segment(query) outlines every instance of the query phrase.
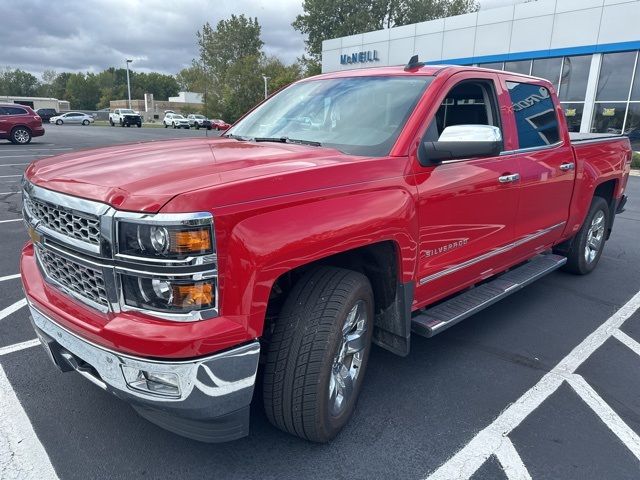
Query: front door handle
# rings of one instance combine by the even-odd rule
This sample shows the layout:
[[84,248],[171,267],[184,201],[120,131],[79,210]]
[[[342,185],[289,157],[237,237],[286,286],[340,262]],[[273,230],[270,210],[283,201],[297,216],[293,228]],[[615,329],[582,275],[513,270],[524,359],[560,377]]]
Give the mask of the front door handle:
[[500,183],[509,183],[518,181],[520,179],[520,175],[517,173],[513,174],[509,174],[501,176],[498,179]]
[[564,163],[559,166],[560,170],[565,171],[567,171],[574,170],[575,166],[576,165],[572,162],[567,162],[569,163]]

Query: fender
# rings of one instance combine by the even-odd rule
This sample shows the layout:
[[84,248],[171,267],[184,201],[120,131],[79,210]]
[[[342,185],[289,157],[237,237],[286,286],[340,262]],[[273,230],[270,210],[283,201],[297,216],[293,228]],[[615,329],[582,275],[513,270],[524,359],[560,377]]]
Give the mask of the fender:
[[403,283],[413,280],[416,262],[417,219],[413,194],[410,189],[397,187],[388,189],[370,189],[347,195],[326,196],[309,201],[294,202],[266,210],[254,210],[251,215],[230,226],[234,219],[226,219],[222,230],[229,228],[221,260],[220,292],[223,315],[246,320],[245,328],[253,338],[259,337],[262,333],[267,305],[273,284],[283,274],[296,268],[330,256],[360,247],[388,240],[395,242],[400,256],[398,277]]

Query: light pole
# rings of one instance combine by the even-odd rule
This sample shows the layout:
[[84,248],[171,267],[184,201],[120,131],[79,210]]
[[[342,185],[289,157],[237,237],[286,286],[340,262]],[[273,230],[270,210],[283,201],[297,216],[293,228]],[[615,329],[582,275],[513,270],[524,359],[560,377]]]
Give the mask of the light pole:
[[131,108],[131,99],[130,84],[129,69],[129,65],[134,60],[130,59],[126,59],[127,80],[128,100],[128,106],[130,110]]
[[267,83],[270,78],[270,77],[263,75],[262,75],[264,82],[264,98],[267,99],[268,95],[268,90]]

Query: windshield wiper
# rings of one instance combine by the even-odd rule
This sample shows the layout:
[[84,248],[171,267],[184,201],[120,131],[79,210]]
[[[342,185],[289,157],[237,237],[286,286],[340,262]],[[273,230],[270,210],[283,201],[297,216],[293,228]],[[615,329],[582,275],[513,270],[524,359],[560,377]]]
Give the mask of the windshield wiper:
[[256,142],[273,142],[295,144],[308,145],[313,146],[320,147],[322,143],[315,141],[299,139],[292,139],[288,137],[284,136],[282,137],[257,137],[253,139]]
[[239,135],[231,134],[224,134],[223,137],[228,138],[229,138],[241,141],[247,141],[252,140],[250,139],[252,138]]

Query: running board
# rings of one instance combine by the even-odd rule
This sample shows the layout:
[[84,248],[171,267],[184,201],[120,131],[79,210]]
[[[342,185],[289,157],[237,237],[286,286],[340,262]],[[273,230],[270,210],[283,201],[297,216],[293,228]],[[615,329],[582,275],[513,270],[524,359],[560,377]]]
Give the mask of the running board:
[[466,291],[433,307],[422,310],[418,315],[413,317],[411,323],[413,332],[426,337],[431,337],[441,332],[474,314],[512,294],[565,264],[567,259],[559,255],[543,254],[535,257],[525,264],[509,271],[484,284]]

